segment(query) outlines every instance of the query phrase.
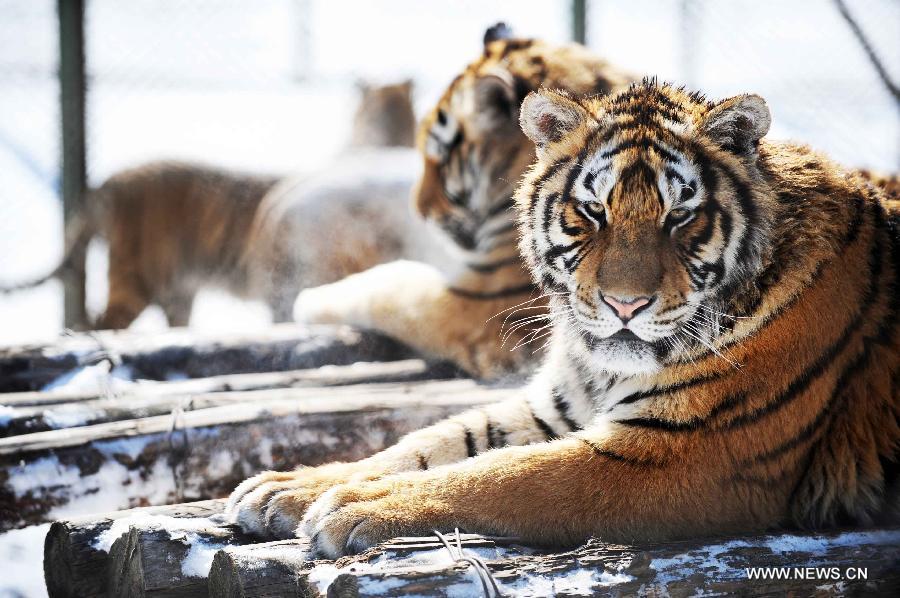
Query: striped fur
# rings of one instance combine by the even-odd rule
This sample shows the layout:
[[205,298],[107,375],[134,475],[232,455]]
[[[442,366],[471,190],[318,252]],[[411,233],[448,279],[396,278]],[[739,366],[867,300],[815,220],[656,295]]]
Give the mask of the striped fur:
[[[19,291],[71,273],[78,254],[84,253],[93,236],[105,236],[109,246],[108,297],[106,309],[92,326],[101,329],[127,328],[149,304],[161,305],[170,326],[187,326],[195,296],[202,287],[219,287],[242,298],[262,300],[272,308],[275,321],[290,320],[293,302],[301,286],[323,284],[403,255],[402,242],[407,231],[395,229],[398,218],[385,217],[384,212],[402,213],[404,188],[392,197],[395,209],[384,209],[383,203],[373,202],[381,214],[368,215],[368,231],[384,223],[378,243],[369,241],[373,234],[348,235],[355,240],[335,247],[333,235],[305,235],[301,243],[283,233],[299,228],[284,219],[284,203],[308,196],[315,180],[305,186],[292,178],[277,186],[280,178],[182,161],[162,160],[119,171],[86,197],[85,207],[66,229],[67,247],[63,261],[51,272],[34,280],[0,287],[0,293]],[[352,148],[356,150],[411,144],[415,130],[410,84],[365,87],[354,118]],[[335,219],[359,217],[361,211],[346,188],[337,188],[328,199],[327,213]],[[316,204],[303,211],[301,232],[322,230],[316,219],[327,212]],[[349,171],[357,161],[345,152],[338,160]]]
[[[547,90],[529,97],[522,108],[523,125],[538,145],[538,159],[516,194],[523,251],[536,279],[553,294],[554,336],[546,362],[520,399],[467,412],[405,437],[396,446],[357,464],[335,464],[296,474],[265,474],[242,485],[231,498],[230,511],[247,529],[285,535],[308,532],[319,555],[333,556],[361,550],[390,537],[459,527],[467,531],[518,536],[532,542],[571,543],[596,535],[612,541],[653,540],[798,526],[814,528],[895,520],[900,453],[900,317],[900,205],[857,173],[848,172],[806,147],[760,141],[770,123],[768,109],[758,96],[739,96],[719,103],[647,81],[611,98],[578,99]],[[626,324],[635,337],[619,338],[599,294],[650,294],[655,301]]]
[[553,46],[531,39],[499,39],[493,34],[486,36],[485,52],[456,78],[421,124],[418,143],[423,156],[423,173],[413,192],[413,206],[452,251],[455,261],[446,273],[421,263],[401,262],[384,265],[334,284],[301,292],[295,307],[295,319],[309,323],[347,323],[378,329],[434,356],[450,360],[477,377],[492,377],[535,365],[534,348],[543,344],[539,336],[546,331],[546,306],[519,255],[512,198],[514,187],[534,158],[534,147],[518,127],[518,106],[527,94],[544,84],[562,87],[579,94],[599,94],[626,87],[631,79],[579,46]]

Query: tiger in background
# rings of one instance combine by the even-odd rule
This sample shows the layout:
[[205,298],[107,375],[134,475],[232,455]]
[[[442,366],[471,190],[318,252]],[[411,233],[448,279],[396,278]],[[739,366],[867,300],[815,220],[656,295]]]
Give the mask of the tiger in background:
[[[321,234],[321,225],[308,231],[302,242],[277,235],[281,231],[271,219],[270,208],[283,194],[278,184],[282,177],[248,173],[183,161],[157,161],[118,172],[89,194],[84,209],[67,229],[66,253],[58,268],[38,279],[0,289],[4,293],[32,287],[72,271],[76,254],[85,252],[92,237],[103,235],[109,246],[108,293],[107,307],[92,326],[101,329],[127,328],[148,305],[158,304],[172,327],[188,325],[195,294],[203,287],[219,287],[243,299],[261,299],[271,307],[274,321],[290,321],[293,301],[304,284],[316,285],[337,280],[351,273],[407,255],[402,251],[404,234],[400,216],[383,223],[381,243],[354,242],[352,237],[335,249],[332,238]],[[351,161],[348,155],[374,149],[388,151],[398,146],[411,146],[415,128],[411,82],[376,87],[359,85],[360,101],[354,117],[350,148],[335,160]],[[379,208],[391,214],[406,214],[411,177],[402,189],[390,189],[389,201],[380,202]],[[333,192],[326,203],[345,218],[351,217],[357,202]],[[322,262],[324,256],[341,266],[328,271],[325,263],[314,273],[303,272],[305,264]],[[318,215],[311,207],[299,215],[313,221]],[[287,179],[291,187],[303,187],[296,176]]]
[[[518,128],[518,108],[526,94],[544,85],[564,88],[578,94],[603,94],[626,87],[633,79],[578,45],[554,46],[538,40],[513,38],[510,29],[500,22],[485,33],[483,54],[456,77],[420,126],[418,144],[424,159],[422,174],[412,194],[415,210],[451,249],[456,259],[443,270],[418,260],[384,264],[330,285],[302,290],[294,307],[294,319],[302,323],[351,324],[384,332],[429,355],[451,360],[476,377],[490,378],[534,366],[546,324],[538,315],[544,304],[518,252],[512,200],[514,187],[534,157],[534,146]],[[522,302],[524,310],[511,316],[511,308]]]
[[900,452],[900,201],[805,146],[763,140],[772,117],[761,97],[745,94],[714,103],[697,94],[647,80],[613,96],[579,97],[547,89],[528,95],[520,110],[521,127],[537,147],[537,159],[515,194],[521,249],[534,278],[548,295],[554,334],[546,361],[519,398],[466,412],[403,438],[397,445],[357,463],[336,463],[289,473],[264,473],[241,484],[229,500],[228,512],[246,531],[279,537],[309,534],[314,555],[333,557],[359,551],[392,537],[424,535],[435,529],[519,537],[526,542],[570,545],[594,535],[612,542],[654,541],[702,535],[743,533],[776,528],[884,524],[898,521]]

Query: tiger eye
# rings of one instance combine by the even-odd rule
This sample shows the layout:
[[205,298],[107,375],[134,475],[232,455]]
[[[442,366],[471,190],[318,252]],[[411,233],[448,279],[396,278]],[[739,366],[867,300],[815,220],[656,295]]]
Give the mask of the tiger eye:
[[577,210],[585,217],[593,222],[598,229],[605,223],[605,209],[599,202],[586,202],[578,204]]
[[670,211],[669,214],[670,218],[675,222],[679,222],[683,221],[688,218],[691,214],[690,210],[683,208],[677,208]]

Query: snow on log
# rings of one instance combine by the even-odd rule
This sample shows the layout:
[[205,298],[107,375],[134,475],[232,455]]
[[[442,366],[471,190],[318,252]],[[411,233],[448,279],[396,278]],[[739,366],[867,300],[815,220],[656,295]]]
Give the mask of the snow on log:
[[[200,503],[140,509],[53,524],[45,544],[45,570],[50,596],[99,596],[103,595],[255,597],[259,596],[338,597],[482,595],[483,584],[494,585],[505,595],[527,596],[710,595],[834,595],[861,594],[897,595],[900,590],[900,528],[748,536],[638,545],[607,544],[596,539],[569,551],[518,545],[514,539],[461,534],[462,553],[456,550],[455,534],[448,536],[453,553],[434,537],[393,539],[363,554],[332,561],[307,561],[308,539],[258,543],[221,521],[222,500]],[[477,558],[491,575],[479,575],[475,566],[459,557]],[[770,571],[750,580],[749,569]]]
[[81,598],[107,596],[110,558],[108,553],[115,540],[137,522],[157,519],[166,521],[172,527],[171,522],[183,518],[189,523],[198,519],[204,520],[223,511],[224,501],[214,500],[178,505],[133,509],[54,522],[50,527],[44,546],[44,563],[45,581],[50,597]]
[[[74,395],[68,392],[68,401],[60,402],[56,392],[31,392],[0,396],[0,400],[5,404],[4,417],[0,422],[0,438],[36,432],[167,414],[176,409],[190,410],[230,404],[254,398],[248,391],[278,388],[298,388],[361,385],[368,382],[407,381],[440,378],[440,374],[447,374],[446,369],[416,359],[391,362],[361,363],[345,366],[325,366],[316,369],[285,372],[239,374],[164,383],[160,382],[143,382],[130,384],[123,392],[100,398],[94,393]],[[309,394],[314,397],[318,392],[310,389]]]
[[209,595],[225,598],[235,597],[250,598],[269,596],[297,596],[309,594],[310,589],[304,572],[315,564],[306,560],[309,538],[297,539],[227,547],[217,552],[212,562],[208,585]]
[[[581,595],[604,596],[634,595],[679,596],[706,595],[836,595],[857,594],[900,595],[900,528],[817,534],[805,533],[745,537],[637,546],[607,544],[595,539],[571,551],[551,552],[516,545],[507,540],[463,536],[463,555],[477,557],[486,565],[503,596],[558,596]],[[304,562],[305,544],[301,541],[274,543],[228,548],[216,554],[209,578],[210,596],[269,596],[268,587],[277,588],[276,595],[342,597],[483,595],[482,582],[474,567],[456,558],[432,537],[395,539],[362,555],[333,562]],[[787,571],[790,578],[748,579],[749,568]]]
[[173,598],[178,597],[208,596],[207,580],[214,555],[225,546],[251,541],[234,526],[224,525],[213,518],[181,519],[148,516],[131,522],[129,529],[115,540],[110,550],[107,591],[109,596],[127,596],[140,597],[149,596]]
[[200,333],[187,329],[176,329],[149,336],[127,331],[103,331],[72,335],[47,345],[30,345],[0,349],[0,392],[8,392],[40,390],[53,381],[60,383],[59,377],[77,375],[78,369],[102,362],[108,361],[134,378],[165,380],[173,375],[195,378],[237,373],[282,371],[309,368],[327,364],[344,365],[360,361],[391,361],[413,357],[412,351],[399,343],[377,333],[342,327],[279,324],[253,334],[222,334]]
[[242,392],[239,402],[189,411],[175,410],[173,414],[41,432],[0,439],[0,531],[77,514],[224,496],[247,476],[266,469],[288,469],[301,464],[314,465],[330,461],[354,461],[390,446],[405,434],[470,407],[512,397],[518,389],[483,387],[468,379],[386,385],[381,391],[373,385],[311,389],[300,388]]

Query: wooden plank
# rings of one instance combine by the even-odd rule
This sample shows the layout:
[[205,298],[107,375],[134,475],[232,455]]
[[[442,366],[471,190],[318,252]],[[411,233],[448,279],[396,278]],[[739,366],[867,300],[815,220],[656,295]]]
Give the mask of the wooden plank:
[[[432,370],[422,360],[405,360],[398,362],[326,367],[315,370],[301,370],[294,372],[231,375],[207,379],[188,380],[183,382],[139,384],[131,391],[114,397],[94,399],[79,397],[73,402],[20,406],[6,404],[5,415],[0,422],[0,438],[65,428],[71,428],[108,422],[144,418],[172,413],[176,409],[187,411],[260,399],[271,398],[272,393],[266,391],[275,388],[304,388],[309,390],[292,393],[292,398],[316,397],[320,392],[315,388],[335,387],[334,396],[342,396],[342,385],[350,395],[368,391],[385,392],[403,389],[407,392],[415,392],[417,385],[391,384],[384,382],[374,384],[362,384],[370,380],[416,380]],[[206,388],[212,388],[212,392],[201,392]],[[29,395],[39,395],[43,393],[21,393]]]
[[289,469],[300,464],[313,465],[335,460],[355,461],[394,444],[403,435],[470,407],[510,398],[518,389],[482,387],[469,380],[398,384],[379,391],[374,386],[312,389],[283,389],[233,393],[236,403],[173,414],[36,433],[0,439],[0,531],[55,519],[58,512],[86,512],[224,496],[244,478],[264,469]]
[[113,538],[103,538],[117,521],[123,521],[138,515],[145,517],[163,516],[170,519],[191,518],[205,518],[222,512],[224,501],[212,500],[169,506],[141,508],[58,521],[51,525],[44,546],[44,562],[45,582],[50,596],[70,598],[88,598],[108,595],[107,588],[109,573],[109,546]]
[[201,378],[225,374],[282,371],[311,368],[323,365],[344,365],[361,361],[392,361],[414,357],[412,351],[393,340],[373,332],[338,326],[300,326],[293,324],[279,324],[253,334],[224,334],[202,333],[187,329],[173,329],[159,334],[143,335],[127,331],[102,331],[64,337],[54,344],[30,345],[0,349],[0,393],[39,390],[52,381],[75,369],[107,359],[119,366],[128,367],[135,379],[166,380],[175,375],[191,378]]

